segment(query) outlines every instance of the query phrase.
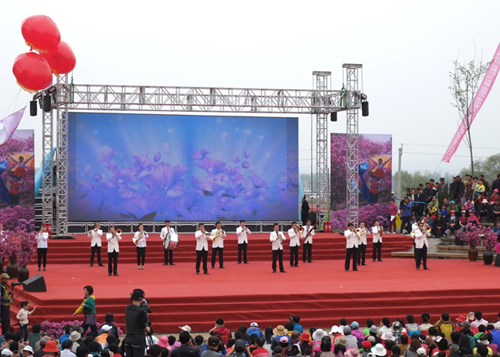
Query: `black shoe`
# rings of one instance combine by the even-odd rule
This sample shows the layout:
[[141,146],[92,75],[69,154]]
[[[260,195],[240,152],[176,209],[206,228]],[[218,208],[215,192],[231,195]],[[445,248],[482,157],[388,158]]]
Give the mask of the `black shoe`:
[[283,273],[287,273],[286,272],[285,270],[283,270],[279,272]]
[[420,268],[418,267],[415,269],[420,270]]
[[241,262],[238,262],[238,264],[241,264]]
[[170,265],[176,265],[174,263],[170,263]]
[[291,268],[295,267],[293,266],[295,265],[290,265]]
[[113,274],[109,273],[108,272],[108,276],[111,276]]
[[427,267],[424,267],[424,270],[431,270]]
[[381,262],[384,260],[380,259],[377,261]]
[[355,269],[352,270],[354,271],[359,271],[357,268]]
[[199,274],[201,272],[197,271],[196,270],[196,274]]
[[221,266],[220,269],[225,269],[225,267],[223,266]]
[[313,261],[308,261],[308,263],[313,263]]
[[276,272],[275,268],[272,272],[275,273],[276,273]]
[[165,263],[162,265],[165,266],[169,264]]
[[345,269],[346,272],[350,270],[349,269]]
[[91,267],[93,267],[93,264],[88,265]]
[[363,263],[360,265],[365,266],[368,264]]
[[44,266],[43,271],[46,271],[46,268]]
[[38,268],[38,271],[40,271],[40,268]]
[[99,267],[104,267],[104,265],[103,264],[99,264]]
[[204,272],[204,274],[209,275],[209,273],[208,272]]
[[304,259],[303,261],[304,265],[306,262]]
[[298,265],[295,265],[295,267],[298,267]]
[[248,262],[244,262],[244,264],[250,264]]
[[215,269],[215,265],[214,267],[213,265],[211,269]]
[[373,263],[374,262],[377,260],[373,259]]

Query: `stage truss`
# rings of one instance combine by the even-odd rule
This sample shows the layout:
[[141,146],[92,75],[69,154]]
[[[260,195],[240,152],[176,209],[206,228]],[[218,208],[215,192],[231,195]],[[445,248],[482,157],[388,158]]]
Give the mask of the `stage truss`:
[[[53,111],[43,114],[43,157],[51,160],[43,165],[42,204],[43,223],[50,223],[54,221],[53,201],[54,163],[57,168],[57,186],[55,200],[55,234],[61,236],[68,235],[68,111],[161,112],[201,112],[283,114],[316,114],[316,191],[312,194],[316,195],[318,228],[323,224],[330,200],[330,188],[328,166],[328,115],[334,112],[347,111],[349,124],[349,113],[356,116],[355,125],[358,125],[357,116],[361,105],[356,76],[349,75],[352,67],[361,68],[361,65],[343,64],[348,80],[347,91],[329,89],[330,72],[312,72],[316,79],[314,89],[274,89],[195,87],[151,86],[105,85],[70,84],[68,75],[59,75],[57,83],[56,101],[52,106],[55,110],[57,122],[57,148],[55,158],[52,154],[53,146]],[[357,209],[357,199],[347,201],[349,213],[349,204],[356,203],[355,213]],[[351,135],[358,135],[357,127]],[[351,155],[357,155],[357,150]]]

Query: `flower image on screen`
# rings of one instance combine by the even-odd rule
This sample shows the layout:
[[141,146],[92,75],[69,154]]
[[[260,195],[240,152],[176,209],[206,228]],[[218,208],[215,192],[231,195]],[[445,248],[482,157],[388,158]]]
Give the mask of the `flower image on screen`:
[[104,221],[169,220],[188,221],[219,220],[263,220],[268,221],[297,219],[299,202],[298,193],[298,118],[158,115],[147,114],[87,113],[71,112],[69,116],[69,176],[69,221]]

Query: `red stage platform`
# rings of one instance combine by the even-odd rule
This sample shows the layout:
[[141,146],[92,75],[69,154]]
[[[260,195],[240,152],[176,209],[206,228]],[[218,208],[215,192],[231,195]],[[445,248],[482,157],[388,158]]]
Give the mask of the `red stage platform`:
[[[27,299],[39,308],[30,318],[30,322],[73,320],[72,314],[83,299],[83,286],[89,284],[94,287],[99,321],[103,321],[104,313],[113,312],[119,326],[124,327],[124,308],[130,302],[129,295],[134,288],[144,289],[151,303],[154,332],[179,332],[178,325],[189,324],[194,331],[207,331],[212,327],[216,318],[224,317],[227,327],[233,330],[244,324],[256,321],[262,326],[284,324],[290,315],[298,314],[302,319],[303,326],[330,327],[344,317],[350,321],[357,320],[363,325],[368,317],[378,321],[385,316],[391,319],[402,318],[409,313],[419,316],[423,312],[428,312],[436,322],[441,312],[449,312],[453,318],[470,311],[483,310],[486,320],[495,320],[500,308],[496,302],[500,296],[500,282],[495,278],[500,272],[497,267],[484,265],[482,261],[472,262],[461,260],[429,260],[430,271],[416,270],[413,259],[386,258],[382,263],[369,261],[356,272],[345,272],[343,260],[316,260],[311,264],[304,264],[300,261],[298,268],[292,268],[285,262],[286,273],[272,273],[270,261],[250,261],[249,265],[226,262],[226,269],[209,269],[210,275],[195,275],[194,258],[193,254],[190,263],[178,263],[174,266],[163,266],[159,263],[146,262],[145,270],[137,270],[136,264],[119,264],[119,277],[107,276],[107,268],[95,266],[91,268],[86,264],[49,264],[46,272],[42,272],[46,281],[47,293],[20,293],[11,312],[14,321],[21,300]],[[36,274],[36,266],[30,265],[32,275]],[[16,286],[16,294],[22,291]]]

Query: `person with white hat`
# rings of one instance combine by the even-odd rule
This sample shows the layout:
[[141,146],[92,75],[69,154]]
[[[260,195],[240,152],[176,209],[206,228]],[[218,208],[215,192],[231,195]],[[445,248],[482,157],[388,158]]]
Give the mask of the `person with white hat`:
[[25,346],[22,351],[24,357],[26,357],[33,356],[34,352],[32,347],[28,345],[29,346]]
[[247,332],[250,337],[253,334],[257,335],[259,338],[263,338],[263,334],[260,328],[259,327],[257,322],[252,322],[250,325],[250,327]]
[[378,343],[371,350],[374,355],[380,357],[385,357],[387,353],[387,352],[383,345],[379,343]]

